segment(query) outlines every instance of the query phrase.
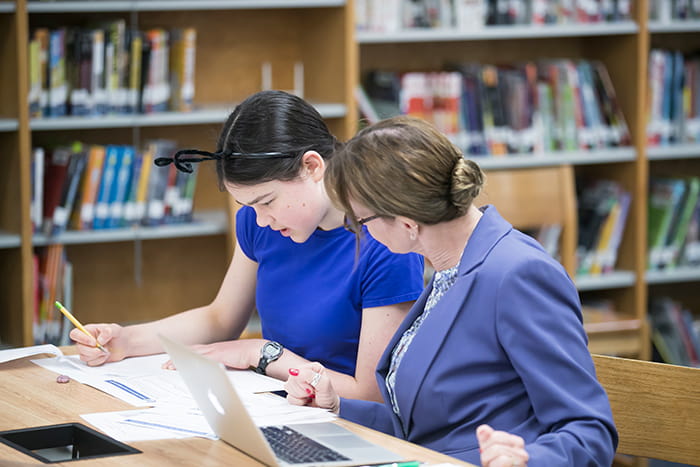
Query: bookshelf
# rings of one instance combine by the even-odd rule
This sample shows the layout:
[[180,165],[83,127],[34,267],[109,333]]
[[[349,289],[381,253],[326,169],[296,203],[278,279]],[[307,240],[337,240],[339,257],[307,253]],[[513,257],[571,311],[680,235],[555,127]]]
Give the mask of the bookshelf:
[[[645,108],[648,52],[650,35],[647,23],[648,1],[633,2],[632,19],[612,23],[550,25],[511,25],[485,26],[471,30],[449,28],[401,29],[390,34],[360,29],[358,33],[360,76],[374,69],[400,72],[444,70],[447,64],[471,62],[486,64],[505,64],[528,60],[559,58],[600,60],[607,68],[632,137],[632,146],[589,151],[562,151],[544,154],[516,154],[500,157],[473,157],[487,171],[487,177],[504,171],[516,173],[531,168],[565,166],[571,167],[576,177],[605,178],[619,182],[633,197],[618,255],[616,270],[604,275],[582,275],[573,277],[583,300],[610,300],[620,317],[613,322],[588,327],[591,351],[624,355],[647,359],[651,355],[646,321],[647,283],[645,279],[646,237],[646,192],[648,167],[645,143]],[[523,193],[524,200],[531,197],[531,193]],[[499,189],[491,184],[490,191]],[[520,206],[527,211],[530,206]]]
[[[696,318],[700,303],[697,297],[697,287],[700,282],[700,268],[684,266],[669,269],[645,271],[645,279],[647,286],[649,303],[657,299],[668,297],[695,313]],[[700,175],[700,143],[677,143],[665,146],[651,146],[646,148],[646,166],[650,177],[684,177]],[[685,54],[696,52],[700,47],[700,20],[694,19],[679,20],[672,19],[665,21],[649,21],[649,49],[679,50]]]
[[[35,248],[57,243],[64,244],[68,260],[73,264],[73,310],[83,322],[112,322],[131,323],[155,319],[211,301],[221,282],[230,256],[230,214],[226,194],[219,192],[213,166],[200,168],[194,201],[194,223],[89,231],[68,231],[54,238],[33,232],[29,212],[31,147],[82,141],[99,144],[126,144],[138,147],[150,139],[174,139],[180,147],[212,148],[227,115],[241,99],[261,89],[261,63],[271,62],[273,88],[293,89],[293,63],[304,62],[304,95],[326,119],[332,131],[342,140],[351,136],[356,122],[352,93],[357,73],[352,0],[304,0],[100,1],[21,1],[0,3],[0,85],[0,141],[5,149],[6,169],[0,176],[0,275],[7,279],[0,287],[0,343],[14,345],[32,344],[33,294],[34,273],[32,255]],[[29,118],[27,100],[18,96],[28,96],[28,32],[37,27],[77,26],[118,18],[139,29],[194,27],[197,31],[194,111],[89,117]]]

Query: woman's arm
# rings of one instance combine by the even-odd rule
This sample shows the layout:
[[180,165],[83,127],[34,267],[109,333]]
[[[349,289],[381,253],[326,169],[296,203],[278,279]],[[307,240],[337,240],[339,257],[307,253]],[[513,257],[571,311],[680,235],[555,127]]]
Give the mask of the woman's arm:
[[545,465],[565,463],[569,465],[610,465],[618,441],[606,393],[597,380],[593,363],[587,347],[586,335],[581,322],[580,305],[577,291],[561,267],[548,261],[532,260],[519,262],[504,278],[498,289],[497,324],[500,341],[526,389],[536,417],[543,425],[552,428],[525,446],[531,462]]
[[127,357],[153,354],[163,352],[157,337],[158,332],[184,344],[197,344],[214,342],[238,337],[245,327],[254,307],[257,267],[257,263],[249,259],[237,245],[232,260],[219,290],[214,300],[208,305],[181,312],[163,319],[142,324],[124,327],[114,324],[94,324],[85,326],[109,351],[107,355],[94,347],[94,341],[77,330],[71,331],[71,338],[76,342],[81,359],[92,365],[97,365],[110,361],[117,361]]
[[[413,302],[405,302],[391,305],[364,309],[363,312],[355,374],[354,376],[326,369],[335,390],[342,398],[382,401],[375,377],[376,366],[388,343],[405,317]],[[267,368],[267,374],[282,380],[287,380],[289,368],[298,368],[308,361],[286,349],[279,360],[271,363]],[[253,366],[257,365],[263,340],[252,357],[255,361]]]
[[[413,302],[405,302],[392,305],[364,309],[360,334],[356,370],[354,376],[327,369],[325,370],[338,394],[342,397],[347,398],[378,401],[382,400],[376,381],[375,372],[378,361],[392,336],[410,308]],[[267,340],[261,339],[242,339],[235,341],[218,342],[200,350],[203,354],[224,364],[229,367],[241,369],[258,366],[262,347]],[[266,375],[286,381],[289,375],[289,369],[301,367],[310,362],[286,348],[279,359],[270,363],[266,369]]]

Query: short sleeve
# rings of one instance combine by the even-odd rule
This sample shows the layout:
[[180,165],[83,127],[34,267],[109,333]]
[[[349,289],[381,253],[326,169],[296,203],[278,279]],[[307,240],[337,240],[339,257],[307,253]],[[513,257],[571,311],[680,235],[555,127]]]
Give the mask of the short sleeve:
[[362,298],[362,308],[368,308],[384,306],[415,300],[419,297],[423,289],[423,280],[424,264],[423,257],[414,253],[404,254],[396,254],[367,234],[363,240],[366,249],[363,253],[363,265],[361,290]]
[[236,222],[235,226],[236,232],[236,238],[241,249],[248,258],[254,261],[259,262],[255,254],[255,250],[254,246],[255,242],[255,236],[258,229],[256,224],[255,213],[253,209],[247,206],[243,206],[236,212]]

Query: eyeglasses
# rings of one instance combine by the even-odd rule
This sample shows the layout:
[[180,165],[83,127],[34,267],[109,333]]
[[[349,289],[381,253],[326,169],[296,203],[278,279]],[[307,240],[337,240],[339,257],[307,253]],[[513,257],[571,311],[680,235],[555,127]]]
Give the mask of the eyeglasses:
[[[374,215],[358,219],[356,222],[358,227],[360,227],[368,222],[383,216],[376,214]],[[343,225],[345,229],[354,233],[356,232],[354,226],[350,222],[346,214],[344,220]]]
[[[206,151],[194,149],[184,149],[178,151],[171,157],[162,157],[156,158],[154,162],[157,166],[162,167],[174,163],[175,167],[179,170],[186,173],[193,173],[192,163],[197,163],[209,160],[220,160],[227,157],[245,159],[262,159],[285,158],[292,158],[297,156],[293,153],[273,152],[247,153],[235,152],[225,152],[221,151],[213,153]],[[196,155],[201,157],[193,157],[181,158],[185,155]]]

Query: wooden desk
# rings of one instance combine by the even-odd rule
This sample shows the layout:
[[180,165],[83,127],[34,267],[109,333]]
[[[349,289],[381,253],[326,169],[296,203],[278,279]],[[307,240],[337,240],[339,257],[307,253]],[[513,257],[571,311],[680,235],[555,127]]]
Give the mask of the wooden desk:
[[[78,422],[88,425],[79,415],[88,413],[134,409],[131,405],[107,395],[91,387],[72,381],[66,384],[56,383],[56,374],[34,364],[29,359],[42,357],[35,356],[0,364],[0,431],[61,423]],[[142,451],[142,454],[121,455],[99,459],[82,460],[77,464],[70,462],[51,465],[76,466],[80,465],[101,466],[133,465],[161,467],[167,465],[226,466],[259,466],[263,465],[222,441],[213,441],[202,438],[188,438],[154,441],[130,442],[128,444]],[[344,420],[335,422],[362,436],[410,459],[433,463],[447,462],[466,466],[471,465],[433,451]],[[44,465],[40,461],[19,452],[0,442],[0,466]]]

